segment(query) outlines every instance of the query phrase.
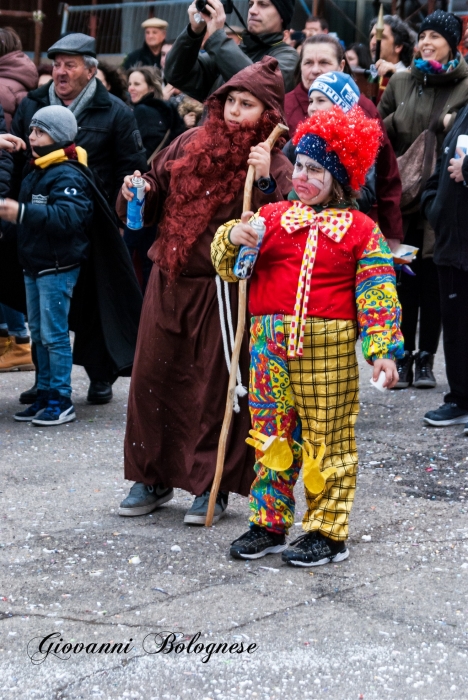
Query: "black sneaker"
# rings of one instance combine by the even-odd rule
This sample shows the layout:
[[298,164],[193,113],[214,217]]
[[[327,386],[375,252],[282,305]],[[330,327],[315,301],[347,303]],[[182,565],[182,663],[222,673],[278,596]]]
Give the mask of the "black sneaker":
[[348,558],[349,552],[344,541],[336,541],[326,537],[317,531],[306,533],[291,543],[289,547],[282,555],[282,560],[290,565],[306,567],[318,566],[333,562],[339,562]]
[[402,359],[397,359],[396,363],[399,376],[399,379],[397,383],[392,389],[401,389],[408,388],[412,384],[413,378],[413,369],[412,369],[414,358],[411,352],[407,351],[406,350],[405,355]]
[[230,549],[230,554],[233,558],[240,559],[257,559],[269,554],[282,553],[287,547],[285,536],[271,532],[260,526],[252,525],[248,531],[239,538],[232,542]]
[[[186,513],[184,517],[184,523],[188,524],[205,525],[210,495],[210,491],[207,491],[199,496],[195,497],[194,501],[191,507]],[[217,522],[220,518],[224,516],[227,509],[228,501],[228,493],[219,492],[216,501],[213,520],[213,523]]]
[[135,483],[131,488],[129,494],[120,504],[119,511],[119,515],[124,516],[135,516],[144,515],[150,513],[160,506],[169,501],[174,497],[174,493],[173,488],[168,488],[162,485],[148,486],[142,483]]
[[14,419],[17,421],[22,421],[26,422],[31,421],[35,418],[39,416],[46,407],[48,403],[48,390],[37,390],[36,400],[27,408],[14,414]]
[[76,417],[75,410],[70,397],[61,395],[57,390],[49,390],[47,405],[32,421],[32,425],[49,426],[54,426],[74,421]]
[[437,409],[426,413],[424,417],[424,422],[430,425],[443,427],[458,424],[462,424],[468,422],[468,410],[462,409],[455,403],[445,403]]
[[436,385],[436,380],[433,371],[434,355],[425,351],[417,352],[414,357],[415,366],[414,371],[414,379],[413,386],[417,388],[434,388]]
[[464,435],[468,435],[468,423],[466,423],[464,427],[464,432],[463,430]]

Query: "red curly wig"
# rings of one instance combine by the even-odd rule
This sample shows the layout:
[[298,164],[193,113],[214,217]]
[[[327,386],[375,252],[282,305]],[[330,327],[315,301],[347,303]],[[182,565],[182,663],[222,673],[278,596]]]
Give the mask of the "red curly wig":
[[296,147],[301,138],[308,134],[313,134],[322,138],[326,144],[326,150],[335,152],[340,162],[345,169],[349,179],[349,184],[352,190],[358,190],[364,184],[367,172],[374,163],[382,140],[382,130],[377,119],[368,118],[360,107],[356,105],[346,114],[338,107],[334,105],[330,111],[318,111],[299,125],[292,141]]
[[270,109],[265,110],[255,125],[243,125],[233,131],[228,129],[224,120],[224,103],[219,100],[212,100],[209,104],[209,115],[207,121],[194,132],[194,137],[186,144],[182,158],[168,162],[166,166],[171,174],[169,190],[165,204],[163,217],[159,229],[160,233],[155,260],[168,274],[170,281],[174,280],[187,263],[191,248],[206,228],[209,221],[218,208],[234,200],[245,182],[248,167],[247,162],[251,147],[266,139],[282,118],[278,111]]

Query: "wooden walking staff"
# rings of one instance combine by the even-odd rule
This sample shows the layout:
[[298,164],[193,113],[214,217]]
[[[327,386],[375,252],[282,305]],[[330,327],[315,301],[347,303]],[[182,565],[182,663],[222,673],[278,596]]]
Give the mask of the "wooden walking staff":
[[[234,403],[234,395],[236,384],[240,352],[245,327],[247,296],[247,280],[239,280],[238,318],[235,340],[231,361],[226,407],[219,442],[215,474],[211,490],[205,525],[207,527],[211,527],[218,493],[223,473],[227,440],[231,423]],[[251,165],[248,170],[244,189],[243,212],[251,210],[252,189],[254,184],[255,168]],[[284,124],[278,124],[274,129],[266,141],[272,150],[278,138],[289,130]]]

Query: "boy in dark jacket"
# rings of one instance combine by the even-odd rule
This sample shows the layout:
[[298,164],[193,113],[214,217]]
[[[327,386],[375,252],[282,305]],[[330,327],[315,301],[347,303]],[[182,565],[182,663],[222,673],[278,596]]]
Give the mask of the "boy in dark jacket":
[[17,421],[31,421],[36,425],[57,425],[75,420],[75,412],[71,399],[72,354],[69,337],[68,316],[73,291],[78,279],[81,263],[86,259],[89,245],[87,230],[93,219],[93,199],[91,186],[86,177],[68,163],[74,161],[86,166],[86,151],[73,143],[77,133],[76,117],[66,107],[51,106],[38,110],[31,121],[29,138],[33,155],[32,170],[22,182],[18,202],[8,198],[0,204],[0,219],[11,223],[1,225],[5,233],[15,223],[19,259],[24,271],[29,326],[32,339],[37,346],[38,382],[37,400],[25,410],[14,414]]

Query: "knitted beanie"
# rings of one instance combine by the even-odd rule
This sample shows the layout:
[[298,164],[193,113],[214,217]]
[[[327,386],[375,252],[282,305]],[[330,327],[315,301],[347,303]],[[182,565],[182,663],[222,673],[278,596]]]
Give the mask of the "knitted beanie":
[[280,15],[283,22],[283,28],[288,29],[290,25],[293,16],[295,4],[295,0],[271,0],[273,5],[274,5]]
[[309,98],[312,91],[318,91],[325,95],[331,102],[339,107],[346,113],[358,102],[360,95],[359,89],[352,77],[342,72],[333,71],[320,75],[312,84],[309,90]]
[[42,108],[35,113],[30,124],[30,129],[36,127],[47,133],[55,142],[74,142],[78,129],[77,121],[73,113],[66,107],[53,105]]
[[454,58],[458,51],[457,47],[461,40],[462,28],[462,22],[456,15],[439,10],[437,10],[426,17],[421,24],[419,30],[418,39],[422,32],[428,30],[432,30],[438,33],[445,38],[449,45]]

